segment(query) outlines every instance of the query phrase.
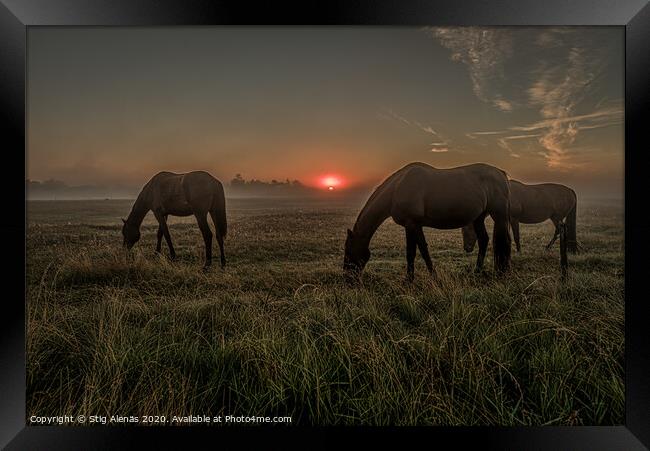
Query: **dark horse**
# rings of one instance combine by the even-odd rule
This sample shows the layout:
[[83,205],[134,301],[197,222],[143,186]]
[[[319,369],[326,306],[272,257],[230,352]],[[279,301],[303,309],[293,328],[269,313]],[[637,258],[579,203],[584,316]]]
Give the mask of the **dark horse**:
[[[576,224],[576,215],[577,197],[573,190],[563,185],[550,183],[528,185],[515,180],[510,180],[510,220],[517,251],[521,249],[520,244],[519,223],[530,224],[540,223],[551,219],[555,227],[554,235],[546,247],[549,250],[560,234],[560,223],[565,220],[566,224],[567,252],[577,253]],[[470,253],[474,247],[477,238],[472,226],[469,224],[462,229],[464,250]]]
[[174,260],[176,256],[167,224],[167,215],[178,216],[195,216],[205,243],[205,269],[211,265],[212,255],[212,233],[208,223],[207,216],[209,212],[215,227],[215,234],[220,248],[221,266],[226,264],[223,241],[227,233],[227,226],[224,191],[221,182],[204,171],[195,171],[184,174],[177,174],[169,172],[161,172],[155,175],[144,187],[138,196],[127,219],[123,221],[122,233],[124,238],[123,244],[130,250],[140,238],[140,226],[149,209],[153,212],[159,224],[157,235],[157,242],[156,251],[161,252],[161,241],[164,236],[170,251],[170,257]]
[[377,229],[389,216],[406,230],[407,278],[413,281],[415,255],[417,246],[430,274],[435,273],[423,231],[423,226],[441,229],[456,229],[472,223],[479,238],[479,252],[476,267],[479,271],[482,267],[489,239],[484,223],[485,216],[489,214],[495,222],[493,235],[495,268],[500,274],[509,268],[511,247],[508,223],[509,211],[509,193],[508,180],[505,172],[495,167],[480,163],[448,169],[438,169],[424,163],[415,162],[407,165],[390,176],[375,190],[361,211],[352,230],[348,230],[345,245],[344,268],[346,275],[360,274],[370,257],[369,242]]

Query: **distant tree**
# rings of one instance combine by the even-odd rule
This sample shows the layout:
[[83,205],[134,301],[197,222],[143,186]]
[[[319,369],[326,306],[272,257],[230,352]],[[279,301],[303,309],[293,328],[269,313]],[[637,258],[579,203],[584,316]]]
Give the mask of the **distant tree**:
[[240,173],[237,173],[234,178],[230,181],[231,186],[236,187],[240,187],[244,186],[246,182],[245,181]]
[[297,180],[291,181],[288,177],[282,181],[275,179],[267,182],[254,178],[249,180],[245,180],[242,175],[237,173],[230,183],[233,193],[264,196],[265,195],[303,195],[314,190],[306,186]]

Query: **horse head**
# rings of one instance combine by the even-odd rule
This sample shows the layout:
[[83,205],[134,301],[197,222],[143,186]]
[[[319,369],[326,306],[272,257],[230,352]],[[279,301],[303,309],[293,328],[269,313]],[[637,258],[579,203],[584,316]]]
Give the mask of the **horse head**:
[[129,223],[126,219],[122,219],[123,225],[122,229],[123,241],[123,246],[130,250],[140,238],[140,232],[139,227]]
[[345,273],[348,278],[358,277],[365,267],[370,257],[370,251],[367,245],[363,245],[353,231],[349,229],[347,231],[347,236],[345,244],[345,249],[343,267]]
[[477,237],[473,225],[470,224],[462,228],[463,243],[463,247],[466,253],[471,253],[476,245]]

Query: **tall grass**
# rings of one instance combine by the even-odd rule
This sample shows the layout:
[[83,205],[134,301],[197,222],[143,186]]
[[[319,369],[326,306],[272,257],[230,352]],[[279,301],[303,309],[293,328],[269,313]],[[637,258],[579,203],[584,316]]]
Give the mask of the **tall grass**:
[[[348,286],[342,281],[338,251],[351,210],[298,218],[304,225],[295,232],[285,228],[287,214],[262,213],[234,215],[227,249],[230,264],[225,271],[200,272],[200,239],[190,223],[172,226],[172,237],[179,237],[181,262],[172,263],[150,251],[156,229],[146,227],[142,243],[129,255],[118,248],[119,227],[32,225],[28,239],[27,415],[83,414],[88,415],[292,415],[294,424],[451,425],[623,424],[624,404],[624,318],[622,260],[614,215],[609,227],[591,233],[585,222],[601,228],[603,218],[583,217],[582,243],[591,251],[573,258],[569,280],[560,283],[556,255],[542,252],[535,243],[546,240],[546,228],[528,228],[522,238],[525,253],[516,256],[508,279],[470,272],[473,258],[463,256],[459,235],[427,233],[439,276],[431,281],[418,261],[416,283],[406,284],[400,228],[384,225],[373,245],[373,257],[360,286]],[[318,221],[324,225],[314,233]]]

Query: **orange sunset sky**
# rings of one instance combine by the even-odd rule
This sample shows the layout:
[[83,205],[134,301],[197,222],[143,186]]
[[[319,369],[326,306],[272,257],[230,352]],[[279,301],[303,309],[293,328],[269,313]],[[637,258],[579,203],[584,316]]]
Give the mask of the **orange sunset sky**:
[[407,162],[422,161],[437,167],[450,167],[481,161],[503,168],[514,178],[527,182],[553,181],[568,184],[584,195],[619,197],[623,195],[623,126],[624,36],[622,27],[498,28],[365,27],[29,28],[28,42],[28,145],[26,178],[34,180],[59,179],[70,185],[113,185],[141,187],[158,170],[183,172],[202,168],[227,183],[239,172],[245,179],[297,179],[306,184],[327,188],[326,176],[336,178],[337,189],[374,185]]

